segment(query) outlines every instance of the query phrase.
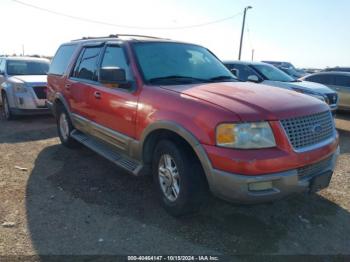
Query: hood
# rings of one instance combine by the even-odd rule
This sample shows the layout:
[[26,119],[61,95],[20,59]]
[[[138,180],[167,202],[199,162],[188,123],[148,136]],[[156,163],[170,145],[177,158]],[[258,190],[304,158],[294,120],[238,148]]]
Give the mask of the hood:
[[322,84],[307,81],[293,82],[286,82],[274,81],[266,80],[262,83],[269,85],[283,88],[290,89],[297,88],[302,90],[311,91],[322,94],[334,93],[334,91],[326,86]]
[[47,75],[15,75],[17,76],[12,76],[8,79],[16,82],[20,82],[29,83],[46,83],[47,81]]
[[312,114],[329,110],[329,106],[315,98],[298,93],[298,92],[281,89],[265,85],[242,82],[223,82],[221,83],[202,84],[190,85],[162,86],[162,88],[197,98],[216,105],[232,112],[239,116],[242,121],[278,120]]

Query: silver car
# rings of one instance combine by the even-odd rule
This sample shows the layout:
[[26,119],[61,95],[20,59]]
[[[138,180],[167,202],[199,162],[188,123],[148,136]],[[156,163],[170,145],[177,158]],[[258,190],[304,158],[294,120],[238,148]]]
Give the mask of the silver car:
[[338,93],[324,85],[316,83],[305,81],[296,80],[277,68],[269,64],[260,62],[227,61],[224,61],[224,63],[229,70],[241,81],[249,81],[277,87],[282,88],[293,90],[297,92],[312,96],[321,100],[327,103],[330,107],[333,112],[337,109],[338,99]]
[[328,71],[316,73],[305,77],[300,80],[302,80],[314,82],[318,83],[323,84],[334,90],[338,93],[339,97],[339,109],[346,110],[350,110],[350,69],[349,72],[341,71]]
[[1,94],[0,99],[0,104],[2,104],[4,117],[8,120],[12,119],[17,115],[40,114],[45,114],[49,113],[46,103],[47,74],[49,66],[49,60],[47,59],[27,57],[0,57],[0,90]]

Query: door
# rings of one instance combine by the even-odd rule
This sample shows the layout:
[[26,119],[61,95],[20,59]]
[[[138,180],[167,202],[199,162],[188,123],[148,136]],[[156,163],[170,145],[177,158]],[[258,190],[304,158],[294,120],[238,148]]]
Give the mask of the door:
[[339,101],[338,106],[344,108],[350,108],[350,76],[340,75],[336,75],[335,78],[335,83],[334,87],[335,89],[338,93],[339,97]]
[[97,79],[97,67],[100,55],[102,48],[101,44],[100,46],[91,46],[83,47],[80,53],[73,70],[70,76],[66,81],[64,88],[65,97],[67,97],[73,113],[88,120],[94,119],[95,115],[94,110],[89,102],[91,98],[92,92],[92,86],[98,84]]
[[91,103],[90,107],[94,110],[95,114],[93,120],[97,125],[97,131],[104,133],[104,134],[113,138],[116,146],[126,151],[127,141],[131,138],[135,137],[136,117],[138,96],[135,87],[135,82],[130,69],[123,47],[117,44],[107,44],[103,52],[99,67],[117,67],[125,69],[127,82],[131,85],[119,86],[110,86],[101,84],[93,85],[92,90]]

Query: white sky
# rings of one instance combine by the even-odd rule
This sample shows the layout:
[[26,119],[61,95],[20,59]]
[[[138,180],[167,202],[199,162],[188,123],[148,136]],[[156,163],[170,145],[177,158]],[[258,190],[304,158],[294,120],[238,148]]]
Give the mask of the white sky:
[[[285,6],[294,1],[277,0],[223,0],[219,1],[207,0],[101,0],[85,1],[81,0],[20,0],[30,4],[72,15],[117,24],[148,27],[172,27],[198,24],[230,16],[242,11],[244,7],[251,3],[254,8],[248,12],[242,60],[249,60],[251,56],[251,49],[255,48],[255,60],[283,60],[290,61],[300,67],[321,67],[341,65],[350,65],[350,52],[343,51],[348,46],[343,40],[349,41],[349,32],[344,40],[343,31],[336,30],[338,35],[331,35],[334,39],[333,46],[329,46],[327,36],[320,39],[322,24],[317,20],[315,36],[312,35],[315,29],[311,19],[309,23],[312,28],[305,30],[309,25],[304,23],[305,19],[296,12],[304,1],[299,1],[299,5]],[[237,59],[242,19],[242,15],[227,21],[207,26],[181,30],[137,30],[89,23],[59,16],[21,5],[11,0],[0,0],[0,9],[2,25],[2,35],[0,43],[0,54],[22,53],[22,43],[26,54],[53,55],[60,43],[87,36],[102,36],[114,33],[145,34],[163,37],[200,44],[211,49],[220,59]],[[284,20],[288,26],[299,21],[304,22],[298,25],[298,31],[293,28],[285,28]],[[348,25],[345,21],[343,27],[348,33]],[[317,6],[309,6],[315,10],[317,16]],[[324,23],[331,23],[332,19],[328,19]],[[306,52],[302,47],[309,48]],[[324,39],[325,45],[320,45]],[[335,13],[334,17],[341,15]]]

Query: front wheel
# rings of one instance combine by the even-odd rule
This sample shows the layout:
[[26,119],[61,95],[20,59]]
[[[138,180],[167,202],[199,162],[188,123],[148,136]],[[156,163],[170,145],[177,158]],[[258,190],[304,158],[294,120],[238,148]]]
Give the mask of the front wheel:
[[153,159],[152,167],[153,171],[153,177],[156,189],[162,205],[167,211],[169,213],[174,216],[179,216],[195,212],[200,208],[206,194],[206,183],[202,169],[197,160],[185,146],[180,144],[176,144],[169,140],[161,140],[156,147]]
[[8,121],[13,119],[14,118],[12,113],[11,112],[8,99],[6,94],[4,92],[2,95],[3,111],[3,115],[6,120],[8,120]]

